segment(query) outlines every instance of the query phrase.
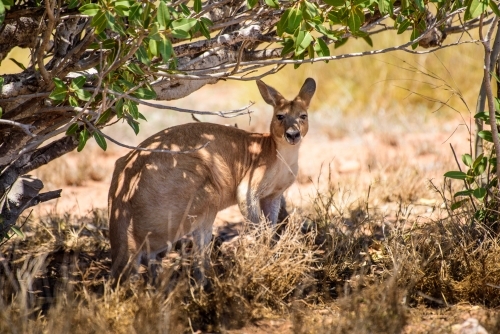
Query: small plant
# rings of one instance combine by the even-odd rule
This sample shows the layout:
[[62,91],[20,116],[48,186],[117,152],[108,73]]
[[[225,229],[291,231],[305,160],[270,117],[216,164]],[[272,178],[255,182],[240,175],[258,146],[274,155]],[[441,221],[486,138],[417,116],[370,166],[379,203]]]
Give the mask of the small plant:
[[[465,190],[458,191],[453,194],[454,201],[450,207],[452,211],[460,208],[470,202],[474,212],[472,223],[477,222],[481,222],[491,227],[499,219],[498,210],[494,209],[499,205],[497,194],[498,179],[496,173],[497,158],[492,150],[487,157],[483,152],[474,159],[468,152],[462,155],[461,160],[467,168],[464,172],[459,166],[459,171],[449,171],[444,174],[446,178],[461,180],[463,181]],[[493,142],[491,130],[483,130],[478,132],[479,137],[488,142]],[[483,121],[489,124],[489,117],[487,112],[479,112],[474,117]],[[496,108],[500,110],[500,100],[496,98]],[[500,115],[497,111],[497,124],[500,119]]]

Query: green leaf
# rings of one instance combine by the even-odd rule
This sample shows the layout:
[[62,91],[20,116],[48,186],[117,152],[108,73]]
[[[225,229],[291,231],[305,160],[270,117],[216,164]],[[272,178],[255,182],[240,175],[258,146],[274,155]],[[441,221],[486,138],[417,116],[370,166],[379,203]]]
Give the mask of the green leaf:
[[202,4],[201,0],[194,0],[193,8],[196,13],[199,13],[200,12],[202,8]]
[[[420,35],[420,34],[417,28],[415,27],[414,26],[410,39],[410,41],[412,41],[419,37]],[[418,43],[414,43],[413,45],[412,43],[412,49],[416,49],[418,47]]]
[[378,6],[379,10],[383,15],[392,14],[392,2],[389,0],[378,0]]
[[148,55],[146,50],[143,45],[141,45],[136,52],[135,55],[139,61],[148,66],[151,64],[151,61]]
[[163,30],[167,28],[170,22],[171,18],[170,13],[166,4],[162,1],[160,1],[157,14],[157,21],[159,24],[161,29]]
[[446,177],[453,179],[465,180],[467,178],[467,174],[463,172],[459,171],[451,171],[447,172],[443,175]]
[[125,103],[126,108],[131,116],[135,119],[138,119],[139,117],[139,113],[137,103],[129,100]]
[[473,162],[472,158],[470,154],[463,154],[462,156],[462,160],[465,165],[469,167],[471,167],[473,163]]
[[183,14],[187,17],[191,15],[191,12],[189,8],[186,4],[182,3],[178,6],[181,8]]
[[313,41],[313,38],[311,34],[307,31],[299,31],[299,32],[295,41],[295,55],[299,55],[303,53]]
[[468,196],[472,194],[474,190],[473,189],[469,189],[469,190],[460,191],[455,193],[454,196],[455,197],[464,196]]
[[294,40],[290,38],[285,38],[285,42],[282,49],[281,56],[283,57],[290,53],[294,51]]
[[318,9],[315,5],[311,3],[306,0],[304,0],[302,3],[302,9],[304,14],[304,18],[305,20],[309,20],[318,19],[320,14],[320,13]]
[[210,39],[210,32],[208,28],[203,21],[200,20],[199,23],[200,31],[204,37],[208,40]]
[[334,45],[335,49],[340,47],[348,42],[350,40],[347,38],[342,38],[340,39],[334,43]]
[[476,119],[480,119],[486,122],[490,121],[489,120],[489,114],[485,112],[479,112],[474,115],[475,120]]
[[479,200],[482,201],[486,195],[487,193],[486,189],[482,187],[479,187],[473,191],[473,196]]
[[174,29],[181,30],[187,32],[196,25],[197,20],[193,18],[181,18],[183,19],[179,19],[172,22],[172,26]]
[[414,4],[415,3],[417,8],[421,11],[423,12],[425,9],[424,0],[414,0]]
[[117,43],[115,40],[111,39],[106,39],[100,43],[96,42],[90,44],[88,48],[91,49],[97,50],[98,49],[113,49],[117,47]]
[[[330,51],[327,44],[320,38],[319,37],[316,41],[314,48],[316,53],[319,57],[326,57],[330,56]],[[326,60],[326,63],[328,63],[328,60]]]
[[373,42],[370,36],[366,36],[362,37],[369,46],[373,47]]
[[67,128],[66,135],[68,135],[69,136],[74,134],[79,128],[79,124],[77,123],[73,123],[73,125],[72,123],[68,129]]
[[26,69],[25,65],[13,58],[8,58],[13,62],[19,67],[23,70],[27,70]]
[[360,28],[362,23],[358,12],[358,8],[356,7],[350,14],[348,18],[348,26],[352,34],[353,33],[359,31]]
[[2,2],[1,0],[0,2],[0,25],[2,25],[4,21],[5,17],[5,13],[6,9],[3,3]]
[[275,9],[279,8],[280,4],[279,6],[279,1],[277,0],[265,0],[266,5],[267,5],[272,8],[277,8]]
[[152,12],[152,8],[153,6],[151,2],[147,1],[143,6],[142,9],[141,18],[140,22],[143,28],[147,30],[149,28],[149,24],[151,23],[152,16],[151,18]]
[[487,8],[489,1],[487,0],[472,0],[467,7],[464,17],[465,17],[465,20],[469,20],[475,18],[484,12]]
[[146,117],[141,113],[139,112],[138,118],[140,119],[144,119],[142,120],[147,121]]
[[210,19],[203,17],[201,17],[200,20],[201,21],[208,27],[212,27],[214,24]]
[[89,92],[82,89],[79,89],[74,91],[75,94],[80,100],[85,101],[89,101],[92,96],[93,95]]
[[102,149],[104,151],[106,151],[107,147],[107,145],[106,141],[104,137],[100,132],[96,131],[93,134],[93,136],[97,143]]
[[63,101],[66,97],[68,93],[67,88],[63,87],[56,87],[49,96],[50,99],[57,101]]
[[135,63],[130,63],[127,67],[127,69],[131,71],[133,73],[140,76],[145,75],[144,71]]
[[114,8],[117,13],[121,16],[126,17],[128,17],[130,13],[130,7],[134,5],[136,3],[135,1],[127,0],[122,0],[114,2]]
[[124,29],[120,24],[116,24],[116,22],[115,18],[111,12],[107,11],[106,10],[105,14],[107,25],[108,26],[115,32],[116,32],[123,36],[126,36],[127,34]]
[[119,119],[123,117],[124,107],[124,99],[119,99],[116,103],[115,107],[117,116],[118,120]]
[[83,129],[79,134],[79,143],[77,149],[78,152],[82,151],[85,146],[87,141],[90,136],[90,135],[87,129]]
[[473,170],[475,175],[478,176],[482,174],[486,169],[488,161],[488,159],[481,154],[474,162],[473,165]]
[[17,227],[13,225],[13,226],[10,227],[10,228],[13,232],[24,240],[25,238],[25,236],[23,232]]
[[95,34],[99,34],[105,30],[107,26],[108,21],[107,20],[106,12],[101,10],[93,17],[91,24],[95,29]]
[[408,30],[411,24],[411,21],[407,19],[400,23],[400,24],[397,31],[397,34],[401,34]]
[[[305,53],[303,53],[299,55],[294,55],[293,59],[296,60],[304,60],[305,56]],[[296,69],[300,67],[301,65],[301,63],[297,63],[295,64],[294,65],[294,69]]]
[[345,5],[346,1],[347,0],[323,0],[323,2],[331,6],[333,6],[337,7]]
[[294,34],[296,30],[299,26],[302,21],[303,17],[303,12],[299,9],[292,9],[290,12],[288,19],[288,25],[285,30],[286,32],[290,34]]
[[463,199],[465,200],[458,201],[452,204],[450,208],[451,210],[455,210],[459,208],[469,200],[467,199]]
[[143,88],[141,87],[132,93],[132,96],[142,99],[150,100],[152,99],[156,99],[157,96],[154,90],[146,89],[148,88]]
[[79,8],[79,10],[83,15],[94,16],[100,11],[101,7],[99,4],[91,3],[84,5],[83,6]]
[[86,77],[84,76],[80,76],[78,77],[73,79],[71,82],[70,86],[72,90],[77,90],[82,88],[86,81]]
[[111,109],[109,108],[101,114],[96,123],[96,125],[104,124],[110,119],[112,115],[111,113]]
[[73,107],[78,107],[79,105],[79,103],[77,99],[73,96],[69,95],[68,98],[69,104]]
[[4,78],[0,76],[0,92],[4,84]]
[[500,17],[500,11],[497,5],[493,0],[489,0],[489,5],[492,10],[495,14],[496,15]]
[[288,26],[288,20],[291,9],[287,9],[282,15],[276,26],[277,28],[277,34],[278,36],[282,36]]
[[56,87],[58,88],[62,88],[67,89],[67,86],[66,85],[61,79],[57,78],[53,78],[53,81]]
[[247,5],[249,8],[253,8],[254,7],[258,4],[258,0],[247,0]]
[[173,52],[173,48],[170,40],[163,36],[162,35],[162,39],[158,42],[158,48],[164,62],[168,62]]
[[322,24],[317,24],[315,25],[314,26],[315,30],[327,37],[335,41],[337,40],[337,37],[334,32],[330,30],[325,28]]
[[153,56],[158,56],[158,52],[157,41],[153,40],[155,39],[150,39],[149,42],[149,50]]
[[1,106],[0,108],[0,119],[1,119],[3,115],[3,110]]
[[70,0],[70,1],[68,5],[68,9],[72,9],[77,7],[80,1],[78,0]]
[[484,131],[479,131],[477,135],[485,140],[489,142],[493,142],[493,137],[491,131],[487,130],[482,130]]
[[129,12],[129,19],[130,21],[134,21],[138,20],[140,15],[141,5],[142,4],[138,3],[130,7]]
[[127,119],[127,122],[129,125],[133,130],[136,135],[139,133],[139,126],[138,122],[137,122],[134,120]]
[[179,19],[172,22],[172,26],[173,30],[171,34],[172,34],[173,37],[182,39],[190,37],[189,32],[197,23],[197,20],[193,18],[182,18],[184,19]]

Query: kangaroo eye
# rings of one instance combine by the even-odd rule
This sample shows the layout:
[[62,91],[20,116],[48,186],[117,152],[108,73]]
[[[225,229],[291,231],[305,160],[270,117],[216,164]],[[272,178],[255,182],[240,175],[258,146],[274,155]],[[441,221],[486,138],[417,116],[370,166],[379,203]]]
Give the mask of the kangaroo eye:
[[302,114],[304,115],[300,115],[300,118],[303,120],[307,119],[308,115],[307,117],[307,114]]
[[281,121],[282,120],[285,118],[285,115],[277,115],[276,118]]

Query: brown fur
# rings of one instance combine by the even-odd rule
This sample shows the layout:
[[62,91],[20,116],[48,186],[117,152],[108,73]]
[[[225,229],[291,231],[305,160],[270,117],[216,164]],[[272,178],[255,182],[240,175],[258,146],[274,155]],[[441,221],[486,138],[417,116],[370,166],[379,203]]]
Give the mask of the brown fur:
[[132,260],[132,268],[142,253],[146,253],[152,258],[171,247],[172,243],[189,233],[194,233],[196,246],[201,247],[210,241],[213,223],[217,212],[231,205],[238,204],[243,215],[251,222],[258,223],[261,219],[262,214],[274,224],[277,220],[282,194],[294,181],[298,171],[298,150],[301,139],[308,132],[307,110],[316,87],[314,80],[307,79],[297,97],[290,102],[274,89],[261,81],[257,82],[261,94],[266,102],[275,108],[269,134],[251,133],[237,128],[208,123],[192,123],[176,126],[157,133],[139,145],[144,148],[184,151],[199,147],[209,142],[206,147],[191,153],[179,154],[159,153],[136,150],[117,160],[109,192],[109,216],[112,265],[112,275],[117,278],[127,265],[128,261]]

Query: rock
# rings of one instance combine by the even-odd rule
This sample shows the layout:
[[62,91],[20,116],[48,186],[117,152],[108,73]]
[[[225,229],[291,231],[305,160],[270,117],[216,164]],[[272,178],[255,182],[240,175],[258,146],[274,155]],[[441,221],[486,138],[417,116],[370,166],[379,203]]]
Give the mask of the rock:
[[452,326],[452,333],[459,334],[488,334],[488,333],[485,329],[485,328],[480,325],[478,320],[474,318],[468,318],[466,321],[461,324],[456,324]]

